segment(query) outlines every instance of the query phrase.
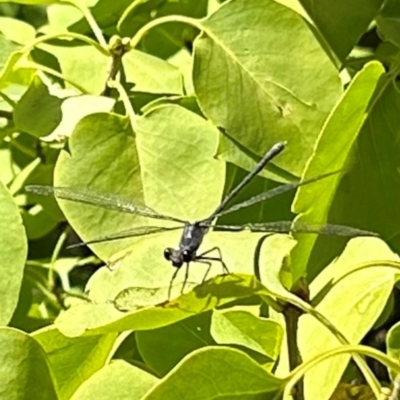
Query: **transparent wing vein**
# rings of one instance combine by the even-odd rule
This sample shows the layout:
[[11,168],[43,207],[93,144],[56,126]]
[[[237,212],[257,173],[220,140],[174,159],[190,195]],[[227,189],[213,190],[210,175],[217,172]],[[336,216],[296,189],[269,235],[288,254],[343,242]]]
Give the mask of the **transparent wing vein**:
[[292,232],[295,233],[304,233],[343,236],[349,237],[366,236],[378,236],[377,233],[343,225],[330,224],[324,225],[312,223],[293,223],[293,221],[278,221],[276,222],[247,224],[239,225],[213,225],[214,228],[217,228],[232,231],[240,231],[248,229],[254,232],[263,232],[286,233]]
[[83,242],[71,245],[69,248],[79,247],[85,245],[95,244],[100,243],[131,238],[136,237],[159,233],[167,231],[171,231],[181,229],[184,227],[180,226],[170,227],[150,226],[140,226],[112,234],[90,240],[86,242]]
[[185,223],[185,221],[176,218],[161,214],[150,208],[144,205],[135,204],[132,200],[124,196],[108,193],[103,193],[92,189],[81,187],[59,187],[32,185],[27,187],[24,189],[28,192],[41,195],[52,195],[60,199],[67,200],[80,203],[98,207],[112,211],[134,214],[155,219],[167,220],[176,222]]

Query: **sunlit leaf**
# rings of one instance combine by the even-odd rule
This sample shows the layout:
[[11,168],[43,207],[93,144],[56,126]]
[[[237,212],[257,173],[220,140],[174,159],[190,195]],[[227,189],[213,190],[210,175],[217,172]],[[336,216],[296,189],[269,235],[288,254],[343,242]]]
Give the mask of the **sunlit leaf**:
[[1,304],[0,321],[1,325],[7,325],[10,320],[15,309],[18,301],[27,253],[27,243],[26,236],[18,208],[14,202],[12,197],[2,183],[0,183],[0,200],[1,206],[0,229],[0,248],[2,249],[0,253],[0,300]]
[[24,332],[9,328],[2,327],[0,330],[0,356],[3,361],[0,367],[0,375],[2,379],[1,393],[9,399],[38,398],[45,400],[57,400],[58,397],[46,354],[38,342]]
[[274,321],[256,316],[246,311],[233,310],[229,310],[222,312],[216,310],[213,314],[211,333],[213,337],[218,344],[233,345],[243,346],[243,348],[249,349],[262,355],[265,356],[264,367],[268,364],[272,368],[279,355],[281,347],[283,335],[283,329],[281,325]]
[[[344,223],[348,225],[376,232],[389,241],[394,248],[399,248],[399,233],[400,220],[395,208],[385,206],[400,197],[400,177],[399,173],[396,141],[391,140],[400,133],[400,126],[390,116],[396,115],[400,98],[399,93],[391,79],[383,75],[383,67],[378,63],[374,62],[367,65],[355,78],[349,86],[345,94],[328,119],[320,138],[315,154],[308,166],[305,178],[317,175],[328,168],[347,170],[343,177],[339,175],[329,182],[321,180],[317,184],[300,188],[294,207],[296,213],[305,213],[297,219],[302,222],[319,222]],[[346,240],[335,238],[325,238],[319,237],[317,243],[315,237],[303,235],[292,255],[295,262],[295,278],[304,275],[306,264],[309,276],[313,277],[343,249]],[[388,134],[382,135],[383,130]]]
[[86,381],[74,394],[70,400],[107,400],[111,398],[125,399],[132,398],[141,398],[154,385],[158,382],[158,379],[152,375],[122,360],[116,360],[107,365]]
[[248,399],[254,399],[261,396],[265,399],[274,399],[283,387],[283,381],[267,372],[248,356],[238,350],[225,348],[208,347],[194,352],[186,358],[143,398],[147,400],[166,399],[176,399],[177,395],[181,397],[197,388],[195,398],[204,400],[217,397],[238,397]]
[[[85,338],[68,338],[64,336],[53,326],[33,333],[33,338],[41,344],[48,357],[50,366],[57,385],[60,397],[66,399],[70,397],[83,383],[104,366],[109,357],[116,339],[117,333],[100,336],[93,336]],[[75,373],[79,370],[79,374]]]
[[[217,125],[223,127],[229,136],[259,156],[274,143],[283,139],[288,140],[288,151],[276,163],[281,167],[296,175],[300,175],[305,163],[311,154],[320,129],[331,108],[340,95],[341,91],[338,73],[305,21],[295,12],[273,1],[266,2],[262,0],[253,1],[249,7],[247,0],[237,0],[226,3],[212,15],[201,22],[203,34],[195,40],[194,67],[193,74],[196,94],[201,108],[205,115]],[[313,64],[312,70],[307,66]]]
[[[383,310],[395,283],[398,269],[380,264],[379,260],[388,260],[399,261],[398,256],[393,253],[384,242],[375,238],[358,238],[350,241],[342,255],[322,272],[314,281],[310,287],[313,305],[343,334],[350,343],[357,344],[371,328]],[[349,360],[349,355],[342,355],[324,361],[305,374],[305,388],[306,398],[328,399],[339,381]],[[304,315],[299,322],[299,344],[301,355],[305,362],[320,353],[340,346],[339,340],[311,315]],[[373,265],[367,268],[360,268],[360,264],[369,262]]]

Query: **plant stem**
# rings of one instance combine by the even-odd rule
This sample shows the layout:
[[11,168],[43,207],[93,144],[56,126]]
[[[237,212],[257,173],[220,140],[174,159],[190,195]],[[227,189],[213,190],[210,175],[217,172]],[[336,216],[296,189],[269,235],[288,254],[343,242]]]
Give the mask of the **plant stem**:
[[115,34],[110,40],[109,45],[109,50],[112,57],[112,63],[111,67],[106,83],[105,88],[103,91],[102,95],[106,96],[110,96],[110,87],[107,82],[116,80],[117,75],[121,68],[122,62],[122,58],[130,49],[130,38],[121,38]]
[[95,47],[98,51],[107,56],[109,56],[109,52],[107,48],[100,45],[94,40],[84,35],[72,32],[62,32],[62,33],[42,35],[21,49],[21,53],[25,54],[28,53],[35,47],[39,44],[54,39],[69,38],[79,40],[84,42]]
[[170,22],[179,22],[194,26],[195,27],[200,30],[202,30],[201,22],[195,19],[180,15],[172,15],[170,16],[161,17],[150,22],[145,25],[140,29],[139,29],[135,35],[131,40],[131,48],[135,48],[150,29],[159,25]]
[[34,159],[36,156],[35,152],[30,148],[23,145],[22,143],[18,142],[17,138],[13,136],[12,136],[4,139],[4,141],[8,143],[26,155]]
[[107,48],[107,44],[102,32],[96,21],[90,11],[89,8],[82,4],[83,2],[71,0],[61,0],[61,3],[69,4],[76,8],[80,10],[83,15],[86,19],[96,38],[99,43],[103,48]]
[[135,131],[136,123],[136,115],[134,111],[131,103],[127,93],[123,86],[119,82],[114,80],[110,80],[108,83],[108,86],[117,90],[121,99],[122,103],[124,104],[125,110],[130,121],[133,132]]
[[[299,308],[299,309],[315,318],[318,322],[325,326],[338,340],[343,345],[348,345],[350,344],[344,334],[321,313],[306,301],[302,300],[303,296],[299,297],[290,292],[281,290],[278,291],[269,289],[264,286],[261,295],[269,298],[273,298],[285,304],[289,303]],[[354,360],[362,372],[368,384],[371,388],[375,396],[379,398],[381,390],[381,385],[364,360],[356,351],[352,356]],[[397,262],[389,260],[374,260],[376,261],[361,264],[356,268],[358,269],[387,266],[399,271],[400,269],[400,262]]]
[[[298,321],[301,315],[303,314],[301,310],[291,304],[287,304],[284,308],[282,312],[285,320],[286,330],[286,334],[288,351],[289,363],[289,367],[290,371],[295,370],[302,362],[301,356],[299,350],[297,343]],[[304,400],[304,384],[302,378],[296,385],[292,394],[294,400]]]
[[[380,351],[364,345],[343,345],[339,347],[320,354],[303,363],[288,375],[285,389],[285,393],[287,394],[291,393],[292,389],[300,379],[304,376],[306,372],[310,370],[323,361],[342,354],[352,354],[354,358],[355,354],[367,356],[375,359],[379,361],[389,369],[393,370],[395,372],[400,372],[400,366],[398,362]],[[379,385],[379,389],[376,393],[377,398],[380,398],[381,390]]]
[[73,86],[77,89],[82,93],[84,94],[88,94],[88,91],[86,89],[76,82],[64,76],[57,71],[53,69],[37,63],[30,61],[25,61],[20,64],[20,67],[25,68],[30,68],[42,71],[49,74],[61,79]]
[[54,289],[55,281],[54,274],[55,268],[55,264],[57,260],[61,250],[67,238],[69,230],[68,226],[62,233],[59,238],[53,251],[53,253],[50,262],[50,267],[48,273],[48,286],[49,288],[53,293]]
[[134,0],[124,11],[121,16],[118,22],[117,23],[117,28],[118,32],[121,32],[121,26],[125,20],[128,16],[134,9],[135,8],[142,3],[142,0]]

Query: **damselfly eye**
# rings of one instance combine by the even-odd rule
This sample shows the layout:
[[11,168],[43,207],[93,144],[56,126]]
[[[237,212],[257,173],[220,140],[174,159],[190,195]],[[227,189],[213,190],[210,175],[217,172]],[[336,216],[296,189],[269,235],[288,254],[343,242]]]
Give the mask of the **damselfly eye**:
[[184,262],[188,262],[187,263],[192,261],[192,254],[186,250],[182,252],[182,257]]
[[172,252],[170,248],[166,248],[164,251],[164,256],[166,260],[170,261]]

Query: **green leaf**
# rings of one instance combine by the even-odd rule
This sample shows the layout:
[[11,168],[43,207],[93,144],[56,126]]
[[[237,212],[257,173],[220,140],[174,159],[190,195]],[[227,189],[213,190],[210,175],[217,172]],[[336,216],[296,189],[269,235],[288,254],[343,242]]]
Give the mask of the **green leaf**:
[[[27,86],[30,82],[35,72],[36,71],[32,69],[23,67],[17,65],[26,55],[24,50],[17,51],[7,54],[10,49],[6,49],[6,54],[8,58],[3,58],[5,54],[0,52],[0,67],[2,68],[0,71],[0,89],[3,89],[13,84],[23,85]],[[2,41],[0,34],[0,45]]]
[[[79,177],[81,170],[91,161],[86,153],[87,146],[97,148],[92,160],[97,168],[92,173],[95,177],[101,168],[102,152],[112,159],[119,154],[119,165],[108,169],[103,179],[103,189],[114,193],[131,194],[132,199],[143,199],[145,204],[162,212],[169,213],[181,218],[194,218],[203,216],[212,210],[219,199],[224,176],[224,166],[212,159],[218,137],[218,130],[201,118],[179,106],[166,106],[154,110],[138,119],[135,128],[136,141],[131,132],[127,120],[114,116],[98,115],[84,119],[75,131],[71,141],[71,147],[75,147],[71,164],[77,176],[66,182],[56,182],[57,184],[78,186],[96,182],[90,177]],[[61,174],[65,168],[61,157],[56,175]],[[127,144],[130,144],[131,152],[126,150]],[[104,166],[108,165],[109,160],[104,160]],[[169,162],[170,158],[175,158],[174,163]],[[121,219],[126,219],[126,215],[121,215]],[[188,190],[193,196],[187,196]],[[112,190],[115,186],[119,190]],[[103,144],[109,138],[108,142]]]
[[[347,169],[343,176],[338,175],[329,179],[320,181],[316,184],[300,188],[294,207],[294,212],[304,214],[297,219],[301,222],[344,224],[379,233],[383,237],[388,239],[390,244],[396,249],[400,248],[398,231],[400,224],[400,217],[396,211],[386,205],[400,197],[400,176],[398,172],[399,159],[397,155],[397,146],[393,140],[400,130],[396,118],[388,125],[397,112],[397,106],[400,102],[400,96],[391,78],[384,76],[383,67],[378,63],[374,62],[367,65],[355,78],[349,86],[345,94],[332,113],[326,123],[313,158],[309,164],[304,177],[306,179],[327,170]],[[313,277],[343,249],[346,240],[336,237],[317,238],[309,235],[297,235],[299,244],[292,254],[293,263],[296,267],[293,271],[295,279],[304,274],[306,264],[308,276]],[[382,135],[382,130],[388,134]]]
[[[133,198],[141,198],[142,191],[136,144],[127,119],[113,114],[100,113],[90,115],[82,119],[75,128],[69,143],[69,151],[62,151],[56,164],[54,180],[54,186],[68,186],[89,187],[123,195],[131,194]],[[131,227],[135,221],[135,217],[124,214],[106,213],[101,209],[68,202],[60,203],[61,208],[74,228],[83,240],[87,240]],[[99,256],[106,259],[112,254],[126,247],[127,243],[117,244],[113,243],[107,252],[107,245],[100,245],[94,248]],[[94,166],[90,170],[86,169],[88,164]],[[91,221],[97,221],[96,226]],[[93,149],[89,153],[87,149]]]
[[[371,328],[382,312],[393,289],[399,269],[382,265],[378,260],[388,260],[399,261],[399,257],[380,239],[372,238],[358,238],[350,241],[340,257],[326,268],[312,283],[310,287],[312,298],[312,303],[318,311],[332,323],[344,336],[351,344],[358,344],[365,335]],[[337,385],[344,371],[349,360],[349,355],[343,355],[323,361],[305,374],[305,398],[328,399]],[[340,346],[339,340],[311,315],[305,315],[300,319],[298,335],[300,351],[304,362],[309,360],[321,353]],[[362,268],[361,264],[372,263],[372,265]]]
[[56,213],[59,215],[54,215],[49,212],[44,210],[40,205],[33,207],[27,211],[22,210],[21,215],[23,219],[26,230],[27,237],[31,240],[42,238],[51,232],[55,228],[56,228],[60,221],[64,221],[66,219],[61,216],[59,216],[60,212]]
[[9,82],[15,65],[19,61],[23,54],[22,52],[18,52],[19,46],[11,42],[2,35],[0,35],[0,88],[1,89],[5,88]]
[[68,82],[71,81],[85,89],[88,94],[99,95],[105,88],[112,61],[111,57],[106,56],[93,46],[81,44],[83,43],[76,40],[63,40],[59,39],[56,44],[41,43],[38,48],[49,53],[57,58],[63,76],[66,81],[64,85],[68,88],[76,88]]
[[195,89],[201,109],[216,125],[224,128],[230,137],[246,148],[259,156],[274,143],[283,139],[288,140],[288,151],[277,160],[277,165],[295,175],[300,175],[310,155],[323,123],[333,105],[341,93],[340,81],[336,70],[306,23],[297,13],[273,1],[266,2],[262,0],[252,1],[250,8],[246,0],[237,0],[226,3],[208,18],[202,21],[203,34],[195,40],[194,69],[193,73]]
[[212,124],[179,106],[170,105],[157,108],[137,120],[136,129],[136,139],[143,172],[143,180],[145,199],[145,203],[163,213],[173,215],[183,219],[195,219],[204,217],[214,210],[220,199],[224,181],[225,165],[213,159],[219,136],[219,132]]
[[123,56],[122,61],[127,82],[134,83],[133,91],[166,94],[183,94],[183,78],[180,72],[177,68],[165,61],[137,50],[132,50]]
[[68,338],[62,335],[54,326],[50,326],[38,331],[33,334],[34,339],[39,342],[47,354],[54,378],[57,383],[60,399],[70,399],[72,394],[94,374],[102,368],[111,355],[117,335],[117,333],[100,336],[93,336],[82,338]]
[[309,0],[299,0],[310,16],[317,28],[340,61],[343,62],[352,49],[357,43],[381,8],[384,0],[370,0],[364,1],[361,8],[358,0],[342,0],[338,1],[324,0],[316,2]]
[[28,43],[34,39],[36,33],[34,27],[23,21],[11,18],[0,16],[0,31],[7,39],[11,41],[22,45]]
[[20,46],[14,43],[7,38],[4,34],[0,34],[0,42],[1,46],[0,49],[1,49],[0,54],[0,66],[3,68],[6,64],[9,58],[13,53],[13,52],[17,50],[21,47]]
[[[400,356],[400,323],[398,322],[389,329],[386,336],[387,351],[388,355],[392,357],[397,360],[399,360]],[[392,376],[393,380],[397,374],[393,371],[390,371]]]
[[187,96],[194,96],[194,89],[192,75],[192,69],[193,65],[192,56],[190,52],[185,47],[180,50],[166,60],[171,64],[177,67],[180,71],[183,77],[184,85],[184,91]]
[[271,368],[278,358],[281,347],[283,335],[283,329],[281,325],[274,321],[258,317],[246,311],[227,310],[223,311],[214,310],[211,331],[212,336],[218,344],[233,345],[238,345],[254,351],[265,356],[267,359],[264,363],[264,368],[266,363]]
[[389,42],[382,42],[378,47],[375,52],[375,57],[376,55],[377,60],[381,61],[385,65],[387,65],[395,70],[399,64],[400,56],[400,48]]
[[[13,3],[31,5],[40,5],[56,3],[59,0],[13,0]],[[0,0],[0,4],[2,2],[4,2],[8,3],[8,1],[2,0]]]
[[10,183],[15,176],[16,170],[15,172],[14,167],[16,167],[13,162],[12,154],[11,150],[8,146],[2,145],[0,148],[0,181],[4,184],[6,185]]
[[284,387],[284,381],[268,373],[247,355],[235,349],[207,347],[189,354],[186,358],[142,399],[148,400],[184,398],[189,393],[195,392],[195,400],[216,398],[243,399],[274,399]]
[[61,90],[54,86],[46,84],[40,77],[36,76],[28,89],[17,104],[14,110],[14,120],[17,128],[34,136],[39,137],[46,141],[51,141],[60,142],[70,136],[78,122],[85,116],[101,112],[110,112],[116,100],[105,97],[91,95],[87,95],[67,97],[72,95],[70,91]]
[[141,356],[146,364],[160,376],[164,376],[182,359],[187,355],[193,351],[206,346],[216,344],[210,334],[211,313],[202,313],[200,314],[161,328],[157,329],[136,332],[137,345]]
[[61,109],[62,99],[50,93],[50,88],[44,83],[40,77],[36,76],[28,89],[17,104],[14,111],[14,119],[17,129],[24,131],[38,137],[47,135],[55,129],[60,123],[62,118]]
[[70,400],[108,400],[112,398],[123,400],[124,399],[141,399],[146,392],[157,383],[158,379],[152,375],[122,360],[113,361],[104,367],[85,382],[74,394]]
[[61,107],[62,114],[62,118],[59,124],[54,131],[51,132],[50,135],[41,139],[47,141],[59,141],[70,136],[78,123],[82,119],[86,116],[99,113],[107,112],[111,112],[115,102],[115,100],[111,98],[101,96],[89,95],[82,95],[80,96],[75,96],[64,100]]
[[22,281],[20,293],[17,306],[9,323],[9,326],[19,329],[22,329],[26,332],[30,332],[35,329],[37,329],[37,325],[31,329],[32,325],[29,325],[28,318],[28,314],[32,306],[35,301],[33,294],[36,288],[29,275],[29,266],[27,266]]
[[400,46],[400,0],[388,0],[384,2],[384,6],[380,13],[377,17],[376,20],[380,35],[382,36],[384,40],[392,43],[399,48]]
[[3,360],[0,367],[0,375],[2,379],[0,394],[4,399],[12,400],[29,399],[54,400],[58,399],[55,387],[52,380],[51,371],[47,361],[46,354],[40,345],[28,335],[18,330],[2,327],[0,330],[0,358]]
[[[62,333],[70,338],[83,335],[94,335],[127,330],[149,330],[163,327],[213,309],[218,306],[222,306],[236,300],[254,296],[262,288],[252,275],[244,275],[232,274],[227,276],[220,276],[212,279],[174,300],[167,303],[166,290],[164,290],[164,295],[157,304],[157,299],[151,304],[138,308],[134,306],[124,312],[118,311],[111,297],[107,301],[84,304],[72,307],[58,317],[55,324]],[[146,292],[146,288],[125,288],[136,290],[141,289],[141,292]],[[106,273],[105,268],[101,272]],[[111,290],[104,286],[105,290]]]
[[4,185],[0,182],[0,202],[1,206],[0,229],[0,248],[2,249],[0,253],[0,292],[1,296],[0,300],[1,304],[0,321],[0,325],[7,325],[10,320],[15,309],[18,301],[22,280],[25,262],[27,255],[27,244],[26,235],[18,208],[14,202],[12,197]]

